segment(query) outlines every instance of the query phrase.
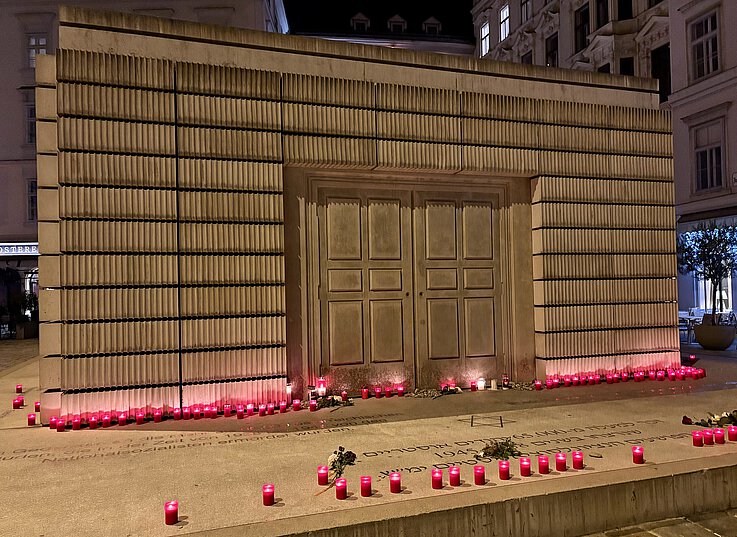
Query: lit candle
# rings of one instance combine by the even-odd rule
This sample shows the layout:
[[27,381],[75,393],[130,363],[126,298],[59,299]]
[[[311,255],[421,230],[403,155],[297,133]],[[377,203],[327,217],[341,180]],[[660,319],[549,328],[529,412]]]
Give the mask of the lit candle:
[[327,380],[322,377],[320,377],[317,382],[317,395],[321,397],[326,395],[326,388],[327,384],[326,381]]
[[20,409],[21,407],[21,402],[19,398],[15,398],[12,402],[12,408],[15,409]]
[[328,485],[328,466],[322,465],[317,467],[318,485],[323,486]]
[[676,380],[676,375],[674,370],[670,369],[668,371],[668,377],[670,381],[672,381]]
[[655,371],[652,370],[648,372],[648,378],[651,380],[655,380],[657,375]]
[[737,426],[733,426],[729,425],[727,429],[728,440],[731,441],[737,441]]
[[442,469],[433,468],[431,472],[431,483],[432,489],[443,489],[443,482]]
[[692,431],[692,443],[694,447],[703,447],[704,443],[703,436],[701,431]]
[[98,420],[97,416],[92,415],[89,419],[88,422],[90,429],[97,429],[98,427]]
[[531,462],[530,458],[526,457],[521,457],[519,460],[520,472],[520,476],[527,477],[531,476]]
[[535,380],[534,382],[534,386],[535,390],[539,391],[542,390],[542,382],[539,380]]
[[153,413],[153,420],[156,424],[157,423],[161,422],[162,420],[163,415],[161,410],[160,409],[156,409]]
[[17,398],[19,400],[21,407],[25,406],[25,399],[23,395],[18,395]]
[[56,428],[57,432],[64,432],[66,427],[65,419],[59,418],[56,423]]
[[293,411],[299,411],[301,408],[301,400],[299,399],[294,399],[292,403],[292,407]]
[[470,388],[471,392],[476,392],[477,390],[477,384],[475,381],[471,381],[470,384]]
[[485,472],[485,467],[482,465],[474,465],[474,481],[475,485],[483,485],[486,483]]
[[136,412],[136,423],[137,425],[141,425],[143,424],[145,420],[145,416],[142,412],[138,412],[137,414]]
[[374,388],[375,396],[377,399],[381,397],[381,389],[380,387],[376,387]]
[[572,464],[574,469],[580,470],[584,468],[584,457],[583,452],[579,451],[572,451]]
[[310,412],[315,412],[317,409],[317,400],[312,399],[309,403],[309,408]]
[[723,428],[717,428],[713,430],[713,434],[714,442],[717,444],[724,444],[725,442],[725,432]]
[[613,382],[613,377],[611,374],[607,374],[606,377],[606,383],[608,384],[612,384]]
[[477,386],[479,391],[484,391],[486,387],[486,382],[484,378],[479,378],[477,381]]
[[275,406],[273,403],[268,403],[267,408],[267,413],[268,415],[272,415],[274,414]]
[[259,406],[258,415],[262,417],[266,415],[266,405],[264,404],[260,404]]
[[578,375],[574,375],[572,378],[572,382],[573,386],[577,386],[580,384],[580,380]]
[[226,418],[231,417],[232,413],[232,406],[229,404],[225,404],[223,405],[223,409],[224,417]]
[[290,403],[292,400],[292,385],[291,383],[287,383],[285,388],[288,400]]
[[254,411],[255,407],[253,403],[248,403],[246,406],[246,413],[247,417],[250,417],[254,415]]
[[633,462],[635,464],[644,464],[644,448],[641,446],[632,446],[632,450]]
[[702,368],[700,369],[699,370],[699,378],[705,378],[706,376],[706,370]]
[[510,480],[510,464],[508,460],[499,460],[498,463],[499,472],[499,476],[500,480]]
[[619,383],[620,379],[620,374],[618,373],[614,373],[613,376],[614,383]]
[[34,404],[34,411],[37,413],[41,411],[41,405],[40,401],[35,401]]
[[348,400],[348,392],[345,390],[344,389],[341,393],[341,398],[344,402]]
[[390,489],[391,493],[401,493],[401,474],[398,472],[393,472],[389,474],[390,484]]
[[392,389],[391,387],[387,387],[386,389],[385,387],[385,396],[386,398],[390,398],[392,395]]
[[237,419],[244,419],[245,415],[245,410],[243,405],[239,403],[236,407],[236,415]]
[[657,371],[656,377],[658,381],[664,381],[665,379],[665,372],[661,370]]
[[183,420],[189,420],[191,417],[191,411],[190,407],[186,407],[182,408],[182,416]]
[[49,420],[49,428],[52,429],[56,428],[56,424],[58,420],[59,419],[55,416],[51,416]]
[[569,375],[565,375],[564,378],[564,387],[569,387],[571,384],[571,379]]
[[461,485],[460,471],[460,467],[456,466],[451,466],[449,469],[449,478],[450,486],[457,487]]
[[22,384],[17,384],[15,388],[16,388],[16,394],[17,392],[19,394],[23,392],[23,388]]
[[549,457],[545,455],[538,455],[538,472],[541,474],[549,474]]
[[703,434],[703,439],[704,445],[713,445],[714,443],[713,437],[713,433],[711,429],[705,429],[702,434]]
[[684,373],[685,372],[681,369],[675,371],[675,376],[677,380],[684,380],[685,376]]
[[553,379],[553,387],[554,389],[559,387],[560,385],[560,379],[556,377],[556,378]]
[[627,372],[622,372],[621,375],[621,381],[624,382],[628,382],[629,378],[629,373]]
[[362,388],[362,399],[368,399],[369,395],[369,392],[368,388]]
[[287,402],[285,401],[281,401],[279,404],[279,409],[280,413],[286,413],[287,411]]
[[209,405],[203,407],[203,414],[205,418],[210,418],[211,416],[211,409]]
[[118,425],[121,426],[125,426],[127,423],[127,414],[125,413],[119,413],[118,416]]
[[556,471],[563,472],[567,470],[567,458],[565,453],[560,452],[555,455]]
[[691,367],[686,367],[685,370],[685,376],[688,378],[692,378],[693,376],[693,368]]
[[179,520],[178,509],[178,501],[167,501],[164,506],[165,512],[165,525],[173,525],[177,524]]
[[111,416],[108,414],[104,414],[102,420],[102,422],[103,428],[107,428],[110,427],[111,423]]
[[180,408],[174,408],[172,411],[173,419],[177,421],[181,420],[182,413]]
[[345,478],[338,478],[335,483],[336,499],[341,500],[345,500],[347,497],[347,482]]
[[696,356],[694,354],[690,354],[692,355],[689,355],[689,359],[691,362],[695,362],[696,360]]
[[546,389],[553,389],[553,380],[551,379],[546,379],[545,386],[546,384]]
[[75,430],[80,430],[81,428],[81,420],[80,416],[76,415],[73,417],[72,424],[72,429]]
[[29,413],[27,416],[27,422],[28,426],[34,426],[36,423],[36,414],[34,413]]
[[262,488],[263,502],[263,506],[274,506],[274,484],[264,484]]
[[195,406],[192,410],[192,413],[195,420],[199,420],[202,416],[202,409],[199,407]]
[[404,386],[400,385],[401,386],[397,386],[397,393],[399,397],[403,397],[405,389]]
[[219,413],[219,410],[217,405],[212,405],[210,408],[210,418],[213,419],[217,418]]
[[370,497],[372,494],[372,481],[371,476],[360,476],[361,497]]

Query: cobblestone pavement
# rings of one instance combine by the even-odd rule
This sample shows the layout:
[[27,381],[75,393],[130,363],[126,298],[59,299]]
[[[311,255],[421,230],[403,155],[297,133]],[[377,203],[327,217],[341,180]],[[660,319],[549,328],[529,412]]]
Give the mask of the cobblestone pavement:
[[737,509],[724,512],[710,513],[684,518],[667,519],[626,528],[610,530],[600,533],[592,534],[586,537],[716,537],[737,537]]
[[38,355],[38,339],[13,340],[0,340],[0,372],[3,372],[22,364]]

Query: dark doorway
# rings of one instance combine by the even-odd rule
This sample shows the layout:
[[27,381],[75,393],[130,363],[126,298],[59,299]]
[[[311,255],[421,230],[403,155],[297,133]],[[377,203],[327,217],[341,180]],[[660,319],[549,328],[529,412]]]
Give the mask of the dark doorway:
[[670,57],[670,45],[666,44],[651,51],[651,76],[659,81],[659,95],[661,104],[666,101],[671,92],[671,80]]

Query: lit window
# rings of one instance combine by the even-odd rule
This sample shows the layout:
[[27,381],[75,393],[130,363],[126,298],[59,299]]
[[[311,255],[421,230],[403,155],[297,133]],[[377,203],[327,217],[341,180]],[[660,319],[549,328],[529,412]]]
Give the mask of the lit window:
[[35,103],[30,104],[26,104],[25,110],[26,112],[25,116],[26,130],[26,140],[25,140],[27,144],[36,144],[36,118]]
[[523,23],[527,21],[531,18],[531,0],[521,0],[520,5],[520,12],[521,22]]
[[719,68],[719,57],[717,27],[717,12],[713,12],[691,23],[690,28],[692,63],[692,75],[693,79],[698,79],[717,71]]
[[490,46],[490,28],[488,22],[484,22],[481,27],[480,32],[480,56],[482,57],[488,54]]
[[29,180],[27,186],[27,219],[30,221],[37,221],[37,180]]
[[693,135],[695,155],[695,167],[696,187],[697,191],[707,190],[721,187],[723,174],[722,149],[722,138],[723,126],[721,120],[697,127],[693,131]]
[[500,12],[500,41],[502,41],[508,37],[510,28],[509,21],[509,6],[510,5],[506,4],[501,7]]
[[47,36],[44,34],[32,34],[27,36],[27,43],[28,67],[35,68],[37,55],[47,54]]

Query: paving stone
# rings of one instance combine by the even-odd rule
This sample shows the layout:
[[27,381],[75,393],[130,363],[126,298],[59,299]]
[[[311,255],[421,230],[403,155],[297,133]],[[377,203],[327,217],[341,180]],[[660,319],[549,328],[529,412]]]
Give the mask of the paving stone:
[[737,518],[734,514],[726,513],[712,514],[707,514],[689,517],[688,519],[722,537],[737,537]]

